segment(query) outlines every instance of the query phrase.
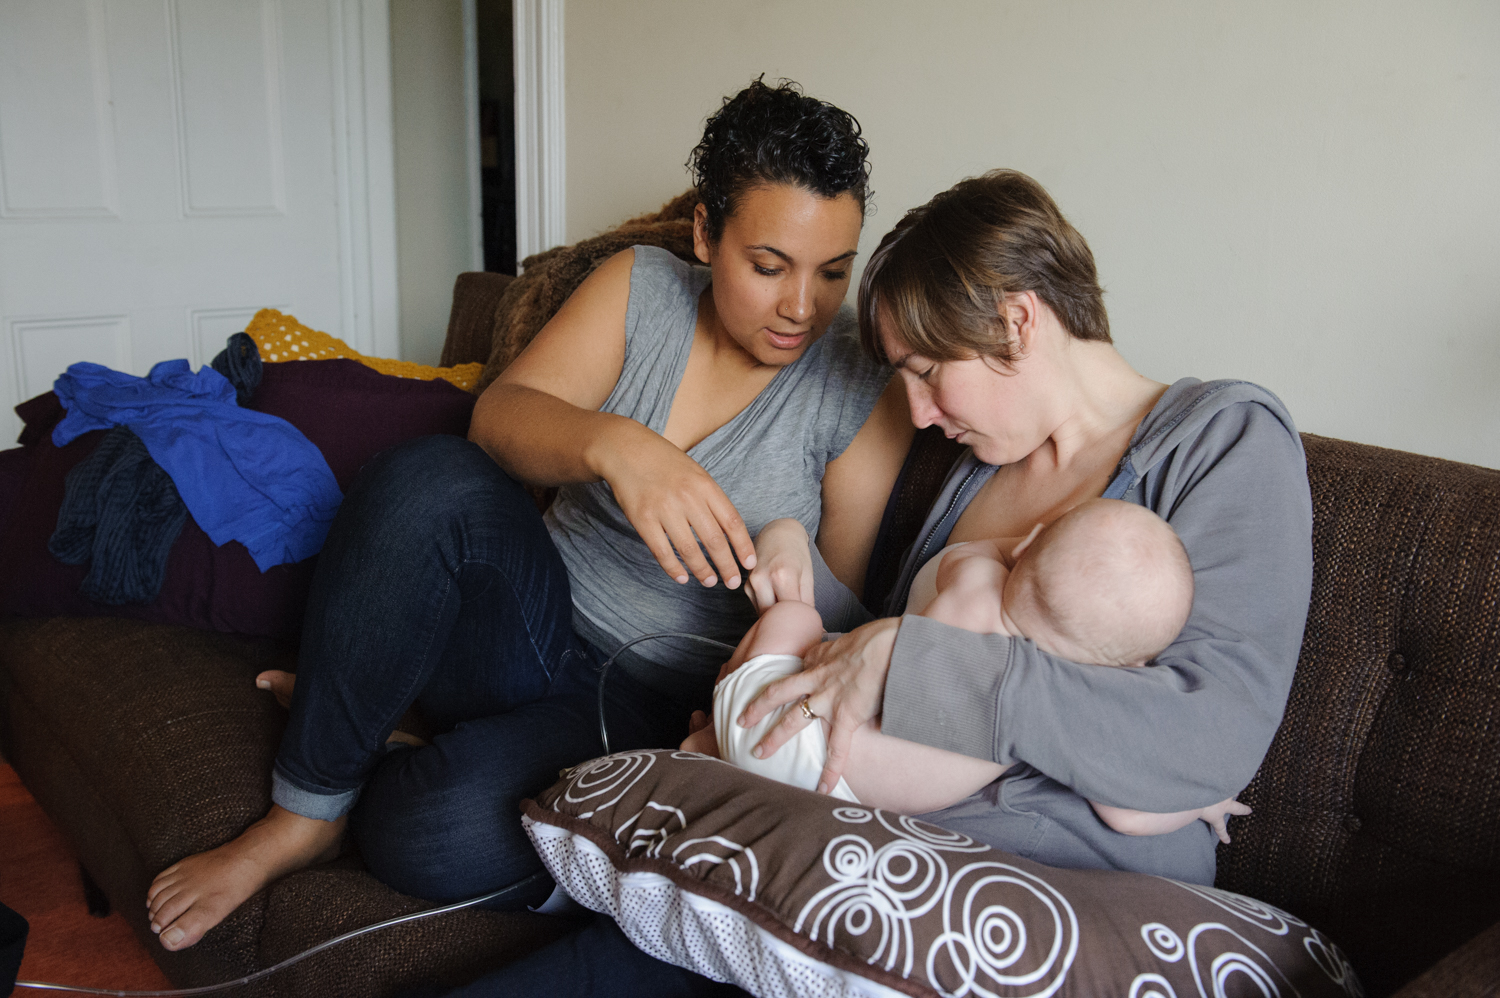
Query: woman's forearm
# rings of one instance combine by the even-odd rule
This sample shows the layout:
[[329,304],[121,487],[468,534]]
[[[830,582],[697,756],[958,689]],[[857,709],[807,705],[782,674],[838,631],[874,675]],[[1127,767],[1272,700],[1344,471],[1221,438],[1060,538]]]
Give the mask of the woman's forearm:
[[476,402],[468,438],[482,447],[509,475],[533,485],[554,486],[607,479],[611,460],[630,450],[633,436],[651,431],[632,420],[615,414],[586,410],[547,393],[520,385],[495,383]]
[[477,402],[469,434],[510,475],[529,484],[551,486],[603,480],[609,484],[619,507],[665,572],[680,584],[695,576],[704,586],[715,586],[721,578],[730,589],[741,585],[740,564],[752,569],[756,561],[754,547],[741,517],[715,480],[686,453],[646,426],[622,416],[580,407],[537,388],[499,381]]

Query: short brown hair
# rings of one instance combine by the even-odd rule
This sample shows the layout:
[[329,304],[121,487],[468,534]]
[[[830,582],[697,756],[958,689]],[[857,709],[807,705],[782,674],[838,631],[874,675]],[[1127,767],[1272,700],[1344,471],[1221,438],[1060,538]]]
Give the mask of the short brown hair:
[[1008,295],[1033,290],[1075,339],[1112,342],[1093,255],[1083,237],[1062,215],[1052,198],[1035,180],[1014,170],[997,170],[963,181],[906,214],[883,239],[863,274],[858,297],[861,338],[871,355],[887,362],[873,320],[882,309],[894,325],[894,335],[921,355],[936,360],[955,360],[979,355],[1009,362],[1013,355],[1000,306]]

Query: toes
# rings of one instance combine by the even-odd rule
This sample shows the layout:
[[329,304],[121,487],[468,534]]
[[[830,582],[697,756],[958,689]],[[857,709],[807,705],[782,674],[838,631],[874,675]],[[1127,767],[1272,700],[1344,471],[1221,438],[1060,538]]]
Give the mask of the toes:
[[158,929],[169,922],[170,918],[164,914],[167,904],[181,892],[174,890],[158,897],[148,908],[148,915],[153,926]]
[[164,948],[174,951],[190,947],[200,940],[206,932],[218,923],[221,919],[199,908],[195,907],[190,909],[162,931],[159,938]]
[[152,924],[165,930],[181,917],[184,912],[188,911],[196,899],[195,895],[183,891],[175,893],[166,899],[152,913]]
[[146,907],[154,912],[168,898],[180,890],[175,879],[169,879],[163,880],[159,877],[148,892]]
[[271,691],[278,701],[284,707],[289,707],[295,685],[296,675],[280,670],[266,670],[257,675],[256,684],[258,688]]
[[163,870],[154,878],[151,886],[148,891],[148,897],[157,890],[159,890],[161,885],[170,881],[173,876],[179,870],[181,863],[174,864]]

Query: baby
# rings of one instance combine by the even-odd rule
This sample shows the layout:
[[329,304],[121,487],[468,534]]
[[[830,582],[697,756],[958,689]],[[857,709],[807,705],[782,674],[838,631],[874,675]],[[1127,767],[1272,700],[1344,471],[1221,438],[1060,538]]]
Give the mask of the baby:
[[[1083,663],[1116,667],[1143,667],[1172,642],[1186,623],[1193,597],[1192,569],[1183,546],[1170,526],[1144,506],[1099,498],[1081,504],[1044,529],[1038,525],[1025,539],[993,539],[953,545],[928,561],[913,581],[906,611],[977,632],[1028,638],[1050,654]],[[767,610],[741,641],[715,691],[713,720],[684,740],[682,749],[718,756],[748,770],[808,789],[815,787],[827,757],[826,721],[808,725],[768,759],[756,759],[750,751],[795,703],[774,712],[750,729],[738,726],[736,719],[768,683],[800,671],[802,655],[824,637],[817,610],[803,602],[781,601]],[[999,777],[1008,767],[881,734],[878,719],[855,731],[845,772],[831,794],[843,799],[913,815],[951,806]],[[1209,807],[1170,814],[1154,814],[1090,802],[1101,820],[1117,832],[1138,835],[1165,834],[1202,819],[1227,843],[1226,816],[1250,811],[1232,798]]]

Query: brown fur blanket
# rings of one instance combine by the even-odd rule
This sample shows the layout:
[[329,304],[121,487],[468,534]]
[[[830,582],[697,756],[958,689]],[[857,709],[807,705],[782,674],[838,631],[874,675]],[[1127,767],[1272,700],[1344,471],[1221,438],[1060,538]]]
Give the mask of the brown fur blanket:
[[693,212],[698,200],[696,191],[691,189],[663,205],[660,211],[630,219],[613,229],[570,246],[557,247],[523,259],[521,275],[507,286],[495,311],[496,319],[488,361],[476,389],[481,392],[518,356],[576,288],[600,263],[622,250],[638,244],[660,247],[687,261],[697,262],[693,249]]

